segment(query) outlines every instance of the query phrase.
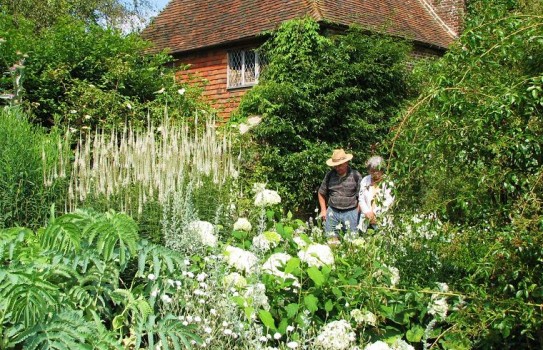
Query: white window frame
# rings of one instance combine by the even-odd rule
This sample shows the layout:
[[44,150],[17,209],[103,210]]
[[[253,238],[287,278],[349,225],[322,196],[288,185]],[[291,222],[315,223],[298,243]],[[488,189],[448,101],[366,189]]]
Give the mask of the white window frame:
[[[242,49],[236,50],[228,51],[227,56],[227,89],[233,89],[253,86],[258,84],[260,74],[263,63],[261,58],[258,52],[253,49]],[[232,73],[231,60],[231,55],[235,53],[241,53],[241,81],[237,84],[235,86],[231,80]],[[253,81],[246,81],[246,76],[245,71],[246,67],[245,63],[246,57],[248,53],[255,54],[255,72]]]

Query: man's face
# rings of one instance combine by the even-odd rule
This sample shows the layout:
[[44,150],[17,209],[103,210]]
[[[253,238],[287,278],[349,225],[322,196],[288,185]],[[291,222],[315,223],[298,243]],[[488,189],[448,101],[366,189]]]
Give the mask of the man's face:
[[348,167],[348,162],[346,162],[335,166],[334,167],[337,173],[341,176],[345,174],[346,174]]

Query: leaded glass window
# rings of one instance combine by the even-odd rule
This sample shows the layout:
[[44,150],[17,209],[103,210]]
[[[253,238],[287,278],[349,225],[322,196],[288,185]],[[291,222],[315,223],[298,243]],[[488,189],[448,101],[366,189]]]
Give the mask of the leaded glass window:
[[242,87],[255,85],[258,81],[262,64],[262,60],[259,54],[253,50],[239,50],[237,51],[230,51],[228,54],[228,88]]

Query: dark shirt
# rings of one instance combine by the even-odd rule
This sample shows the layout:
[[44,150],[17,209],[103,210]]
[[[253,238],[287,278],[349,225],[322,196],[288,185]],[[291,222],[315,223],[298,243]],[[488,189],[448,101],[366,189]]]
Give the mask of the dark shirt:
[[360,179],[361,177],[356,170],[354,170],[349,167],[346,173],[343,177],[339,176],[335,169],[332,169],[325,177],[319,188],[318,192],[326,198],[330,207],[341,210],[351,209],[358,206],[358,197],[360,186]]

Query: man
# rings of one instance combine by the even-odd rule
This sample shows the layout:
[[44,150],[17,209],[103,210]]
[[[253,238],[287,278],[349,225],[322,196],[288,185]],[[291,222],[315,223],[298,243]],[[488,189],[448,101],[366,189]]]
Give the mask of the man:
[[360,183],[361,177],[358,171],[350,168],[349,161],[353,158],[353,154],[346,154],[343,149],[334,150],[331,158],[327,160],[326,164],[332,168],[326,175],[318,190],[318,196],[320,208],[320,217],[325,223],[325,231],[329,240],[329,244],[339,244],[339,233],[343,231],[350,232],[353,236],[357,234],[357,230],[359,213],[359,206],[358,197],[360,189]]

